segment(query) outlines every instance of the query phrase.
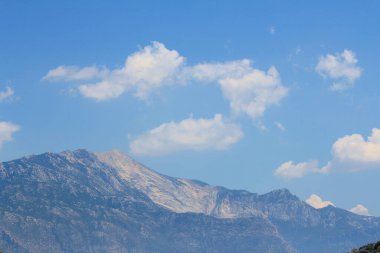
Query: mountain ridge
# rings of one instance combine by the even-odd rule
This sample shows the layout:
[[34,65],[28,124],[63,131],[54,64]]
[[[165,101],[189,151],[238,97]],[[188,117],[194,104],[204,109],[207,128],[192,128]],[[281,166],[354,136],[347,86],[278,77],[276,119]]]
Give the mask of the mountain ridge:
[[[47,153],[25,157],[0,164],[0,188],[1,192],[0,219],[0,247],[7,252],[111,252],[144,252],[262,252],[291,253],[344,252],[380,237],[380,218],[360,216],[335,207],[315,209],[301,200],[286,189],[279,189],[261,195],[243,190],[230,190],[226,188],[188,179],[179,179],[157,173],[118,151],[95,153],[80,149],[75,151],[66,151],[59,153]],[[51,247],[43,248],[41,241],[51,241]],[[107,241],[103,245],[99,241]]]
[[[271,223],[253,217],[247,220],[238,220],[219,219],[201,214],[183,213],[177,214],[155,204],[146,195],[131,187],[118,175],[116,170],[99,161],[94,154],[81,150],[72,152],[48,153],[36,155],[1,163],[0,170],[0,201],[0,248],[6,252],[34,253],[77,252],[139,252],[143,253],[158,252],[232,252],[236,249],[240,252],[272,252],[291,253],[295,252],[291,247],[278,233],[276,229]],[[266,246],[265,241],[271,242],[271,247]]]
[[[217,206],[217,201],[224,203],[217,194],[223,195],[223,192],[233,193],[237,193],[244,196],[256,197],[260,195],[245,190],[233,190],[220,186],[213,186],[207,183],[196,180],[181,178],[177,178],[164,175],[152,170],[137,162],[129,156],[117,150],[113,150],[110,152],[94,153],[99,159],[109,165],[119,169],[123,178],[150,197],[154,202],[168,208],[173,211],[178,212],[189,212],[202,213],[220,218],[237,218],[259,214],[254,209],[249,213],[230,213],[221,206]],[[299,199],[287,189],[278,189],[261,195],[264,198],[275,194],[281,197],[292,199]],[[181,194],[169,196],[163,194],[176,192]],[[164,188],[166,192],[158,192]],[[153,189],[149,188],[151,185]],[[191,195],[188,194],[190,191]]]
[[[182,192],[178,195],[172,196],[173,190],[155,189],[154,194],[146,188],[142,188],[137,185],[134,186],[143,192],[156,203],[170,209],[175,212],[195,212],[202,213],[219,218],[240,218],[259,217],[268,221],[276,227],[284,238],[302,252],[313,252],[309,246],[319,247],[333,235],[341,241],[341,233],[348,233],[346,242],[347,246],[356,245],[356,241],[363,236],[368,237],[365,242],[371,241],[371,238],[376,238],[380,237],[379,226],[380,228],[380,219],[376,217],[369,217],[357,215],[346,210],[330,206],[322,209],[316,209],[305,202],[301,200],[287,189],[278,189],[262,194],[258,194],[243,190],[231,190],[221,186],[212,186],[203,182],[199,185],[195,182],[191,180],[164,176],[164,179],[170,179],[164,183],[155,185],[163,185],[164,189],[174,181],[179,180],[175,183],[177,192]],[[293,229],[303,231],[302,235],[310,238],[306,240],[300,240],[294,236]],[[337,252],[342,245],[335,247],[327,247],[324,252]],[[320,241],[312,239],[314,234],[322,232]],[[180,199],[191,190],[195,190],[194,194],[187,194],[185,198],[178,202],[174,201]],[[372,232],[374,237],[368,236],[366,229]],[[353,236],[347,231],[356,231],[357,235]],[[195,193],[205,191],[205,195],[200,196]],[[187,204],[185,210],[183,203]],[[131,178],[123,178],[128,181]],[[162,205],[163,200],[167,201]],[[119,155],[123,155],[119,150]],[[164,193],[169,193],[162,197]],[[179,183],[185,183],[184,186]]]

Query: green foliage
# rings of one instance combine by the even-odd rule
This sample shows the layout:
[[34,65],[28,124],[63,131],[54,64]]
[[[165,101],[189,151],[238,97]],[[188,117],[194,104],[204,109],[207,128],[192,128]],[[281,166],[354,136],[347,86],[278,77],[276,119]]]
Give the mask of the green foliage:
[[380,241],[376,242],[378,243],[373,243],[360,247],[359,249],[355,249],[350,252],[353,253],[380,253]]

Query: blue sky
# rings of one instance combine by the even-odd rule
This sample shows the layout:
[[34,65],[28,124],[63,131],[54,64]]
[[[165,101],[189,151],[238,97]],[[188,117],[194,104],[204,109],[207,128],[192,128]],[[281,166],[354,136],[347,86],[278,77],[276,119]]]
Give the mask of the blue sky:
[[[380,205],[378,201],[380,168],[380,93],[378,78],[380,36],[378,30],[380,23],[377,11],[380,5],[377,1],[318,1],[312,2],[280,1],[56,1],[0,1],[0,158],[4,161],[30,154],[81,148],[97,151],[110,150],[116,148],[131,154],[139,161],[160,172],[173,176],[201,179],[212,184],[262,193],[278,188],[286,187],[304,200],[315,194],[339,207],[350,209],[358,204],[365,206],[370,214],[380,216]],[[323,202],[314,196],[309,202],[316,206],[324,206]],[[367,212],[359,207],[354,211]]]

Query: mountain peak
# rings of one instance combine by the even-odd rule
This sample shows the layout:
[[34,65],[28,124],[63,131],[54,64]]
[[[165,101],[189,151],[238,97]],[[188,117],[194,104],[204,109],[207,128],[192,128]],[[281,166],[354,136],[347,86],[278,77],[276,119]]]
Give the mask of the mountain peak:
[[277,189],[265,194],[259,196],[266,200],[287,200],[285,201],[292,200],[299,200],[299,198],[291,193],[288,189],[284,188],[280,188],[282,189]]
[[[78,148],[80,149],[72,150],[66,150],[59,153],[58,153],[59,155],[70,156],[80,156],[78,157],[84,156],[88,156],[92,154],[91,152],[86,149],[82,148]],[[47,152],[47,154],[54,155],[56,155],[56,153],[51,152]]]
[[53,153],[49,152],[41,155],[44,155],[53,156],[58,156],[63,157],[69,161],[73,162],[77,161],[86,160],[90,160],[96,159],[96,158],[93,153],[85,149],[81,148],[73,151],[69,150],[63,151],[59,153]]
[[130,157],[127,154],[117,149],[113,149],[108,151],[102,152],[96,152],[96,154],[101,154],[114,157]]
[[112,167],[123,170],[139,167],[137,162],[128,155],[119,150],[115,149],[112,150],[104,152],[95,152],[94,155],[102,162]]

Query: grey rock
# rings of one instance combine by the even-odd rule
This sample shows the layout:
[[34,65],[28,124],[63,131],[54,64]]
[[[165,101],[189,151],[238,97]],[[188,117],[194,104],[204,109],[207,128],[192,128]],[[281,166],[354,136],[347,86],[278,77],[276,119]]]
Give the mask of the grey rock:
[[294,252],[290,245],[284,241],[274,225],[267,221],[256,217],[244,219],[221,219],[203,214],[187,213],[175,213],[155,203],[141,191],[132,187],[120,174],[119,170],[100,161],[97,156],[84,150],[78,150],[74,152],[65,152],[58,154],[47,153],[2,163],[0,167],[0,248],[5,252],[37,253],[74,252],[181,252]]
[[285,189],[280,189],[261,195],[243,190],[233,190],[193,180],[170,177],[156,172],[135,161],[130,157],[118,151],[102,153],[91,153],[85,150],[68,151],[57,154],[49,153],[26,157],[0,164],[0,249],[6,252],[37,253],[74,252],[163,252],[167,253],[176,252],[227,252],[298,253],[344,252],[380,238],[380,219],[376,217],[360,216],[344,210],[330,206],[320,209],[313,208]]
[[325,252],[346,252],[350,249],[378,239],[380,235],[380,218],[357,215],[342,209],[329,206],[322,209],[316,209],[310,206],[286,189],[280,189],[261,195],[242,190],[232,190],[217,186],[213,186],[194,180],[169,177],[155,172],[136,162],[128,156],[118,151],[112,151],[101,154],[97,154],[98,158],[107,164],[118,169],[121,178],[137,189],[145,193],[155,203],[175,212],[188,212],[201,213],[219,218],[250,218],[255,217],[260,218],[274,225],[283,238],[300,252],[316,253]]

